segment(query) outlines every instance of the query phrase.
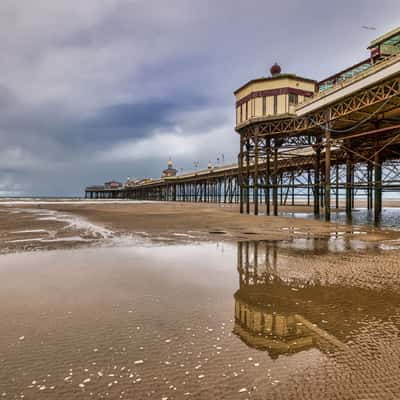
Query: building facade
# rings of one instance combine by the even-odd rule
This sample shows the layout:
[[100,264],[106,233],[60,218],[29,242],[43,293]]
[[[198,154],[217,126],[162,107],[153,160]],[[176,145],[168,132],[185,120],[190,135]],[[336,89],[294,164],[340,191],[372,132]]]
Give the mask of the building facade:
[[236,100],[236,125],[240,126],[255,119],[269,117],[274,118],[295,113],[295,107],[300,103],[313,96],[316,90],[316,81],[291,74],[282,74],[279,64],[275,64],[270,68],[271,76],[255,79],[248,82],[234,92]]

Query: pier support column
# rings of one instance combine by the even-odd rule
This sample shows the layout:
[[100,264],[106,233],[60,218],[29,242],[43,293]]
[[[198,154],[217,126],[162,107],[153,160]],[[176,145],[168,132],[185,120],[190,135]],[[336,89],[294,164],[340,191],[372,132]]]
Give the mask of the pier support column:
[[[325,200],[324,202],[325,196],[325,168],[320,165],[321,168],[320,173],[320,184],[319,188],[320,202],[320,208],[323,209],[324,209],[325,205]],[[322,155],[320,160],[322,161]]]
[[172,189],[173,193],[172,194],[172,200],[175,201],[177,200],[177,189],[176,184],[173,184]]
[[374,158],[375,170],[375,195],[374,214],[375,224],[379,224],[381,220],[382,206],[382,167],[380,158],[379,153],[377,153]]
[[292,188],[291,195],[291,205],[294,206],[295,204],[295,175],[294,170],[292,170],[291,175]]
[[352,196],[352,192],[353,170],[353,163],[352,156],[349,152],[347,155],[346,162],[346,215],[348,220],[352,220],[352,207],[353,201]]
[[250,215],[250,142],[249,138],[247,138],[246,143],[246,213]]
[[356,166],[354,161],[353,159],[352,177],[352,186],[351,193],[352,205],[352,209],[356,208],[355,207],[355,196],[356,192],[355,179],[355,172]]
[[278,149],[279,145],[277,141],[275,139],[274,144],[273,165],[273,180],[272,184],[273,200],[273,210],[274,216],[278,216]]
[[325,141],[326,139],[325,146],[325,221],[329,222],[331,219],[331,142],[331,135],[328,124],[325,131]]
[[258,242],[256,241],[254,241],[253,248],[254,246],[254,252],[253,261],[254,265],[253,268],[253,281],[255,284],[256,286],[259,282],[258,281]]
[[254,136],[254,165],[253,186],[253,191],[254,211],[254,215],[258,215],[259,211],[259,202],[258,181],[258,168],[259,158],[258,143],[259,145],[258,138],[258,129],[257,127]]
[[316,137],[315,154],[314,165],[314,216],[319,218],[320,216],[320,169],[321,147],[321,139],[318,135],[318,137]]
[[370,162],[368,162],[367,167],[367,208],[369,211],[372,210],[373,206],[373,187],[372,183],[373,173],[373,164]]
[[271,176],[270,159],[271,153],[270,142],[270,138],[266,139],[266,164],[265,183],[265,187],[266,185],[265,192],[266,213],[267,216],[270,216],[270,182]]
[[336,181],[335,198],[335,207],[337,211],[339,208],[339,172],[339,164],[337,159],[336,161]]
[[[226,176],[224,176],[223,183],[223,187],[224,199],[224,203],[228,202],[227,201],[227,194],[228,196],[227,187],[227,180]],[[231,181],[229,180],[228,180],[229,182]],[[229,189],[229,186],[228,187]]]
[[238,262],[239,280],[239,286],[241,289],[242,285],[243,267],[243,242],[238,242],[237,247],[237,252],[238,250],[237,257]]
[[244,144],[243,135],[241,135],[240,140],[240,150],[238,159],[239,163],[238,180],[239,178],[239,189],[240,213],[243,214],[244,212],[244,198],[243,177],[243,150]]

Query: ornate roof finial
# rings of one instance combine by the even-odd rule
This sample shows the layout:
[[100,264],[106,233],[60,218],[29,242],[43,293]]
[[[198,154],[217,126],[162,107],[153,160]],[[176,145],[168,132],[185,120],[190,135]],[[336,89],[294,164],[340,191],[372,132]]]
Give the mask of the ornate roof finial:
[[273,77],[279,75],[281,72],[281,68],[280,66],[276,61],[273,66],[270,69],[271,74]]

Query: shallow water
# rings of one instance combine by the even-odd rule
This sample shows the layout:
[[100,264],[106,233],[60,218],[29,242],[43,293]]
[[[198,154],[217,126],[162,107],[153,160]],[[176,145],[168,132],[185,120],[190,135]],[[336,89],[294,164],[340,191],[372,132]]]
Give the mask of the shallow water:
[[303,246],[298,242],[243,242],[236,244],[171,245],[100,248],[15,254],[0,256],[0,396],[6,399],[87,399],[91,398],[128,399],[332,399],[395,399],[400,389],[400,294],[399,269],[394,264],[360,270],[351,263],[352,253],[344,253],[339,264],[312,257],[312,245]]
[[[358,225],[378,226],[385,228],[399,229],[400,225],[400,208],[391,207],[387,207],[382,210],[382,214],[380,222],[377,224],[374,219],[374,212],[364,208],[357,209],[353,210],[351,224]],[[312,212],[280,212],[279,215],[282,216],[298,218],[314,219],[314,216]],[[345,224],[349,223],[345,212],[332,212],[331,217],[331,221],[334,223],[338,223]],[[321,219],[324,219],[323,210],[321,213]]]

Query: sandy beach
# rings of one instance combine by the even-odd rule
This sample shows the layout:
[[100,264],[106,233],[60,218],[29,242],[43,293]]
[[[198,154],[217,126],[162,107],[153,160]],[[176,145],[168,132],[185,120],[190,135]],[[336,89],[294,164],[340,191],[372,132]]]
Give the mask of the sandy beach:
[[205,1],[66,0],[16,1],[1,1],[0,131],[0,400],[400,400],[400,0],[370,1],[340,0],[330,3],[318,1]]
[[[225,205],[182,203],[144,202],[53,202],[10,202],[0,203],[0,249],[2,253],[40,248],[53,249],[86,245],[111,236],[144,238],[159,241],[169,241],[196,240],[204,241],[225,240],[229,241],[246,240],[285,240],[293,238],[315,237],[328,238],[338,234],[349,240],[357,238],[365,242],[379,243],[383,241],[400,239],[400,232],[385,227],[377,228],[364,224],[356,225],[348,225],[341,223],[327,223],[313,219],[310,207],[302,206],[281,208],[289,215],[281,217],[272,217],[245,215],[240,215],[236,205]],[[291,218],[292,213],[298,213],[299,218]],[[394,201],[390,206],[397,205]]]
[[[366,225],[351,226],[340,223],[326,223],[307,218],[248,216],[238,214],[236,207],[181,203],[75,202],[34,201],[7,203],[0,206],[0,396],[6,399],[169,399],[365,399],[392,399],[399,390],[399,352],[400,313],[398,308],[400,284],[400,232],[387,228],[376,228]],[[308,214],[305,206],[284,211]],[[387,209],[392,219],[398,211]]]

